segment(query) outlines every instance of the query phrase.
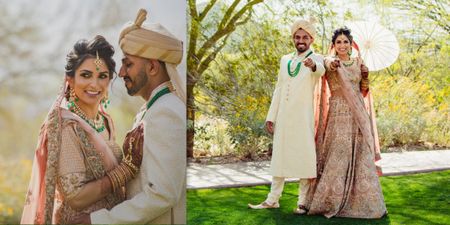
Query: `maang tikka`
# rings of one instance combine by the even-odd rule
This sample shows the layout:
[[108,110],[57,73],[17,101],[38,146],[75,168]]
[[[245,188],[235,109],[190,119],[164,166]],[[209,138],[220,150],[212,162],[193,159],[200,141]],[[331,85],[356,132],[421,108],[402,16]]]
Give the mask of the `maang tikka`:
[[95,58],[94,63],[96,67],[97,72],[100,71],[100,66],[104,65],[103,64],[103,63],[99,57],[98,51],[96,51],[96,60]]

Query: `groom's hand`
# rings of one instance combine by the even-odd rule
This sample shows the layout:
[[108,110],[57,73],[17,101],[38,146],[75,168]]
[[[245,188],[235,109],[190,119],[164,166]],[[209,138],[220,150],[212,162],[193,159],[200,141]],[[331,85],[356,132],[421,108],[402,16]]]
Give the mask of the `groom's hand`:
[[123,146],[124,156],[124,160],[129,162],[133,165],[128,165],[135,168],[133,168],[137,173],[137,171],[140,167],[142,162],[143,154],[144,131],[143,124],[139,125],[139,126],[127,133]]
[[316,70],[316,63],[310,58],[305,58],[307,59],[303,60],[304,65],[307,67],[309,67],[314,73]]
[[274,123],[270,121],[267,121],[265,124],[266,131],[270,134],[273,135],[274,131]]

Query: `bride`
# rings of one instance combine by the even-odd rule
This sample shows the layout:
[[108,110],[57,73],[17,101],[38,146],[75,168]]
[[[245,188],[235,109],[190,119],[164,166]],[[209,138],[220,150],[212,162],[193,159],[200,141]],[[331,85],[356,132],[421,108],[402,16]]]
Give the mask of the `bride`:
[[111,208],[125,199],[124,184],[135,176],[142,160],[141,147],[143,138],[136,130],[127,134],[124,145],[127,149],[122,161],[122,151],[120,147],[115,141],[113,121],[104,111],[108,103],[108,87],[115,71],[115,63],[113,59],[114,49],[101,35],[89,41],[85,40],[78,41],[66,58],[67,63],[65,67],[65,83],[41,128],[33,164],[32,173],[21,220],[21,224],[65,224],[73,218],[85,213],[89,213],[102,208]]

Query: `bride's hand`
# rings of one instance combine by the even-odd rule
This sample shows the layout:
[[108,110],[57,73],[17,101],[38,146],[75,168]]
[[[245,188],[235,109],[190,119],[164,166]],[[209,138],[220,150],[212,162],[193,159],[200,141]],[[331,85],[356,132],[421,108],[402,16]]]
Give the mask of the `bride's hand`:
[[123,146],[124,155],[124,159],[123,160],[128,162],[132,164],[133,165],[127,165],[135,168],[131,168],[137,171],[140,167],[142,162],[143,153],[144,131],[143,124],[142,124],[137,127],[131,131],[127,133]]
[[334,59],[330,64],[330,68],[333,70],[335,70],[340,66],[340,62],[339,59]]
[[368,71],[369,73],[368,67],[363,64],[361,64],[361,69],[360,67],[361,73],[363,78],[368,78]]

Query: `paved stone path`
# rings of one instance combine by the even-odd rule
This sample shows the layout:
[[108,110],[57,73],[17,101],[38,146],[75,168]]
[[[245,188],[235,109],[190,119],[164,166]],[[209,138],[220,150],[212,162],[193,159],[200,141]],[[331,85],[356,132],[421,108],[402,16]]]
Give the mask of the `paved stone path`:
[[[270,161],[263,161],[261,162],[251,162],[230,164],[214,165],[206,165],[190,163],[187,170],[187,185],[188,189],[216,188],[251,186],[269,184],[271,181],[271,177],[268,173],[269,169]],[[445,170],[450,169],[450,150],[435,150],[433,151],[421,151],[397,153],[381,153],[382,159],[376,163],[381,166],[383,171],[383,176],[391,176]],[[287,179],[288,183],[299,179]]]

